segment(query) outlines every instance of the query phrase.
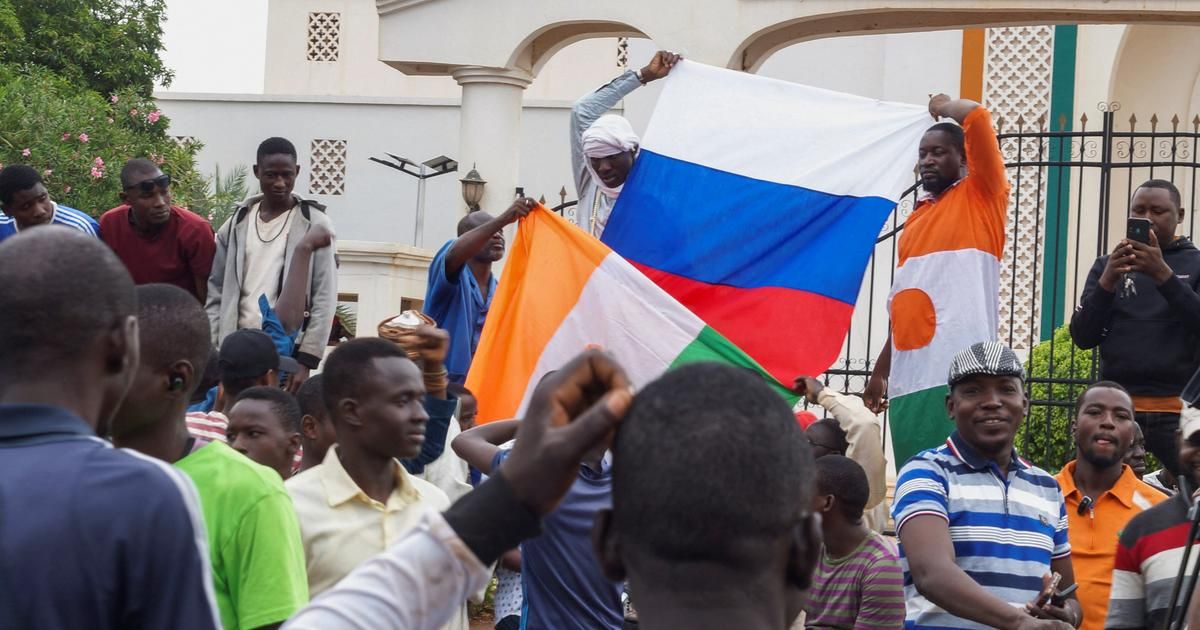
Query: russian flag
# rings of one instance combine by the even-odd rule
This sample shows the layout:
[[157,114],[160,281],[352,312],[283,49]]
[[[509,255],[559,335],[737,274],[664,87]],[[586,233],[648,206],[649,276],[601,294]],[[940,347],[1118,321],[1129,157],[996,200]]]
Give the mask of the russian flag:
[[842,348],[864,273],[881,227],[912,180],[919,139],[932,122],[924,107],[873,100],[684,61],[675,67],[667,79],[632,170],[602,236],[603,242],[784,384],[798,374],[819,375],[833,363]]

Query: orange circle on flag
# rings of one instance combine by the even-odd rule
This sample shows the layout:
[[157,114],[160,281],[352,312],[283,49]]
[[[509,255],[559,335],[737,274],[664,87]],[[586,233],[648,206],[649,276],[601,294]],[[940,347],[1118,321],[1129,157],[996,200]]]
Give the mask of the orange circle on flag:
[[893,297],[891,310],[892,318],[892,341],[897,350],[916,350],[929,345],[935,334],[937,325],[935,308],[929,295],[920,289],[910,288],[899,292]]

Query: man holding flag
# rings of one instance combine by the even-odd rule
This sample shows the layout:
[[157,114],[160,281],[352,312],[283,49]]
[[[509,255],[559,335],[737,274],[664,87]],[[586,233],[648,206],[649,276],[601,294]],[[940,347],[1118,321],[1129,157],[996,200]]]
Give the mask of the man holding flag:
[[919,451],[939,444],[954,429],[945,412],[946,389],[942,369],[956,353],[974,343],[995,340],[998,328],[999,270],[1005,239],[1009,185],[989,111],[976,102],[938,94],[929,101],[929,112],[936,119],[948,117],[959,123],[940,122],[927,129],[919,145],[918,166],[923,193],[899,237],[897,270],[889,298],[891,322],[888,342],[880,353],[863,397],[876,414],[884,409],[889,388],[893,418],[894,454],[899,465]]

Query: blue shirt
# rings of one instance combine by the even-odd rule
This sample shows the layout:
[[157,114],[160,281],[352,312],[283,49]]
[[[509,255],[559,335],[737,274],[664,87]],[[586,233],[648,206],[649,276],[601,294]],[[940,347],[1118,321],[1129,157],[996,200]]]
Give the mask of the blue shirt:
[[[557,509],[544,517],[541,535],[521,543],[521,573],[524,601],[521,619],[521,630],[556,630],[608,628],[618,630],[623,626],[623,614],[621,602],[622,584],[609,581],[603,574],[591,542],[591,532],[597,511],[611,508],[612,467],[607,458],[601,463],[601,471],[597,472],[588,466],[581,464],[578,477]],[[511,451],[502,449],[493,460],[494,472]]]
[[480,340],[480,336],[497,282],[494,275],[490,275],[488,281],[488,298],[484,300],[475,276],[465,264],[453,277],[446,272],[447,254],[454,241],[450,240],[438,252],[429,266],[428,286],[424,304],[424,312],[435,320],[439,327],[447,331],[451,337],[445,364],[451,383],[463,383]]
[[41,405],[0,405],[0,628],[78,629],[138,629],[177,628],[213,630],[220,622],[213,596],[203,521],[195,489],[185,475],[162,462],[111,447],[80,419],[63,409]]
[[[1063,496],[1055,477],[1021,459],[1014,453],[1006,475],[997,465],[974,450],[956,431],[938,448],[925,450],[909,460],[898,474],[893,511],[898,536],[909,519],[921,515],[934,515],[947,520],[958,566],[990,594],[1017,607],[1035,599],[1042,587],[1042,576],[1050,572],[1051,560],[1069,556],[1068,521]],[[916,591],[902,543],[900,547],[907,613],[904,628],[948,628],[969,629],[989,627],[950,615]]]
[[[100,237],[100,230],[98,222],[84,212],[59,204],[55,203],[51,224],[62,225],[76,229],[88,235],[98,238]],[[16,221],[13,217],[0,212],[0,241],[19,233]]]

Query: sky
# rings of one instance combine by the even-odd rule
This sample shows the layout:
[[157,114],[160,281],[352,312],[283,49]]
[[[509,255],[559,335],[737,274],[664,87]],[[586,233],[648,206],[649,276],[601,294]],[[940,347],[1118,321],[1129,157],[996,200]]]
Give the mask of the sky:
[[165,51],[162,56],[167,65],[175,71],[175,78],[168,90],[174,92],[262,93],[266,47],[265,39],[268,9],[268,0],[169,0],[167,4],[167,20],[164,30]]

